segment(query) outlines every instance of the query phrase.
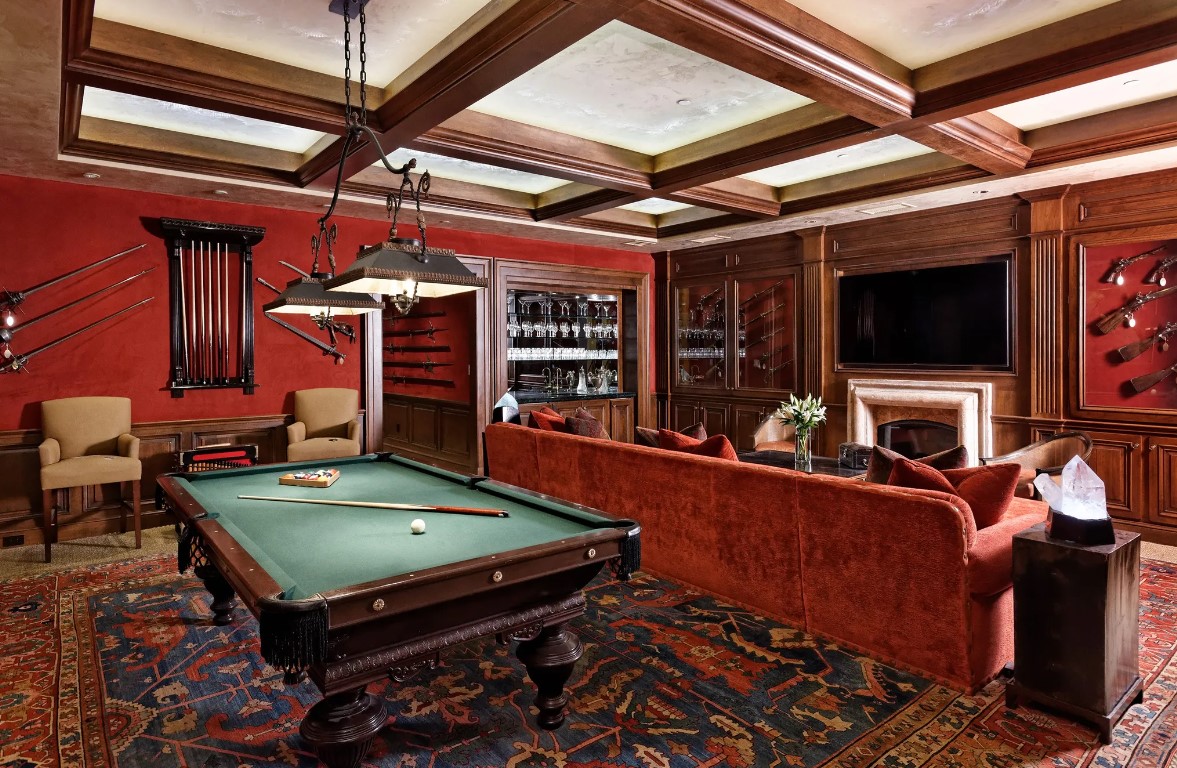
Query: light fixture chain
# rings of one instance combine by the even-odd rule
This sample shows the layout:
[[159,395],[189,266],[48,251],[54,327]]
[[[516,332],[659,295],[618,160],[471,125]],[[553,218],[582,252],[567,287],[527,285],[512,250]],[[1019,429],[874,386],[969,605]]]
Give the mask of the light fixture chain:
[[360,125],[367,125],[366,86],[366,5],[364,1],[360,0],[360,10],[359,14],[360,28],[359,54],[360,60]]
[[344,0],[344,49],[345,55],[344,80],[345,102],[345,114],[347,126],[352,126],[354,119],[351,108],[351,49],[350,14],[351,0]]

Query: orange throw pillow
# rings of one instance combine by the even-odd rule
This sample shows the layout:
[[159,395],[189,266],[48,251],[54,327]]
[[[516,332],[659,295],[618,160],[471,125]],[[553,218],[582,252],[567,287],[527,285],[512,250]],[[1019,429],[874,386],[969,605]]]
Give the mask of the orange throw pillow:
[[902,487],[940,491],[959,496],[971,510],[977,529],[982,529],[1001,521],[1011,502],[1017,485],[1019,464],[999,464],[970,468],[941,471],[921,463],[904,458],[895,459],[887,484]]
[[553,410],[545,406],[545,407],[533,410],[529,413],[528,426],[546,431],[566,432],[565,418]]

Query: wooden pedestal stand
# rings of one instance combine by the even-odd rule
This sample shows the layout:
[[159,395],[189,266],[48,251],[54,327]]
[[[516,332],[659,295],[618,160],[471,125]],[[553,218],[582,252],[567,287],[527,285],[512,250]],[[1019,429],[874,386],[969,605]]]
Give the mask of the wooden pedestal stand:
[[1098,726],[1102,743],[1109,743],[1112,728],[1132,704],[1142,702],[1143,691],[1139,668],[1138,616],[1140,551],[1139,534],[1117,530],[1115,545],[1082,546],[1048,538],[1042,523],[1013,536],[1013,574],[1015,629],[1014,678],[1007,688],[1007,706],[1014,707],[1023,698]]

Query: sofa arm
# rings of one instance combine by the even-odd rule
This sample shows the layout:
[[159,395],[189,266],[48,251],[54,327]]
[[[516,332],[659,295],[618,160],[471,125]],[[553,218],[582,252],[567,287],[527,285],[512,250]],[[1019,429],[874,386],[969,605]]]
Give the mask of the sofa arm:
[[970,593],[979,596],[994,595],[1012,587],[1012,536],[1044,520],[1045,512],[1032,511],[1028,513],[1006,518],[995,524],[978,531],[974,544],[968,551],[967,573]]
[[287,430],[288,444],[292,444],[302,442],[306,439],[306,425],[302,422],[295,422],[287,426]]
[[349,440],[360,442],[361,440],[361,430],[358,420],[352,419],[354,420],[349,421],[347,427],[347,436]]
[[39,445],[38,449],[40,461],[40,466],[45,467],[56,463],[60,461],[60,444],[55,438],[47,438]]
[[139,458],[140,439],[128,433],[123,433],[118,438],[118,451],[120,456],[135,459]]

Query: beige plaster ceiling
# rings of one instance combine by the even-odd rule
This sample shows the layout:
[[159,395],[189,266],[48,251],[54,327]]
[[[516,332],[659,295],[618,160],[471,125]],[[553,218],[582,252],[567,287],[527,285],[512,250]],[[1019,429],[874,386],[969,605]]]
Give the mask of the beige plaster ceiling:
[[415,172],[429,171],[431,176],[521,192],[534,195],[549,191],[568,184],[565,180],[474,162],[452,158],[437,154],[399,148],[387,154],[389,162],[398,167],[415,158],[417,162]]
[[[326,74],[343,76],[343,16],[329,12],[327,0],[95,0],[95,17],[155,31]],[[380,0],[368,4],[367,13],[368,82],[383,88],[484,6],[490,0]],[[358,79],[358,23],[353,28],[353,79]]]
[[914,69],[1110,3],[1115,0],[791,0],[791,4],[837,28],[905,66]]
[[674,201],[657,198],[651,198],[645,200],[620,206],[618,208],[654,215],[659,215],[685,209],[691,206]]
[[473,105],[472,110],[647,154],[657,154],[809,104],[807,98],[614,20]]
[[774,187],[781,187],[871,167],[930,153],[932,149],[899,136],[890,136],[798,160],[743,175],[747,179]]

